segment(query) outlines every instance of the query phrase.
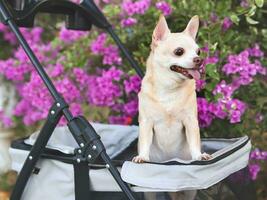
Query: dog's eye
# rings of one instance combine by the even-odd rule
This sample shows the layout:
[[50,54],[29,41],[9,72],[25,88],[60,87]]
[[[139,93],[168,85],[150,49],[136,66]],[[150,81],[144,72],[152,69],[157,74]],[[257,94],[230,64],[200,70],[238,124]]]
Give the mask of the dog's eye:
[[200,49],[197,50],[197,55],[199,56],[201,53]]
[[182,56],[184,53],[184,49],[182,48],[177,48],[176,50],[175,48],[174,54],[178,56]]

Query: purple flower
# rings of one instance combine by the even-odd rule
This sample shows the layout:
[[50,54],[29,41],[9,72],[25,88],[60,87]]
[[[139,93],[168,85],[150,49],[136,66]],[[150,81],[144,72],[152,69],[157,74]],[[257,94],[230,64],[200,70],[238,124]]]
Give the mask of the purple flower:
[[205,80],[200,80],[202,79],[196,81],[196,89],[198,92],[202,90],[205,86],[206,84]]
[[59,36],[59,37],[63,42],[67,43],[71,43],[81,38],[82,37],[83,37],[88,34],[87,32],[83,31],[79,31],[69,30],[67,29],[63,26],[60,31]]
[[263,121],[264,117],[261,113],[257,113],[255,117],[255,122],[258,124]]
[[33,37],[30,39],[31,41],[37,43],[35,42],[40,42],[41,41],[41,37],[43,32],[43,29],[39,27],[34,27],[31,31],[30,35]]
[[101,33],[96,39],[96,40],[91,43],[91,51],[95,54],[102,55],[103,57],[103,64],[106,65],[113,65],[115,64],[120,65],[122,61],[122,59],[120,56],[118,47],[113,45],[106,46],[107,35],[105,33]]
[[[43,83],[39,77],[36,72],[32,72],[29,80],[17,87],[18,92],[21,97],[21,99],[14,109],[14,116],[20,116],[23,118],[23,122],[27,125],[31,125],[37,122],[46,118],[48,113],[48,109],[52,106],[52,99]],[[65,77],[63,79],[59,79],[55,81],[55,86],[59,91],[65,98],[67,102],[71,104],[73,102],[79,102],[81,96],[80,92],[73,82],[69,78]]]
[[119,54],[119,50],[117,46],[111,45],[107,47],[104,50],[103,64],[106,65],[111,65],[115,64],[120,65],[122,61],[122,59]]
[[115,68],[117,67],[113,66],[110,68],[110,69],[104,72],[103,73],[102,75],[108,78],[110,78],[110,80],[120,81],[122,77],[123,73],[124,72],[120,70]]
[[225,72],[228,76],[230,74],[234,74],[238,72],[239,70],[237,66],[231,63],[228,63],[224,65],[222,71]]
[[241,85],[246,85],[250,84],[253,80],[253,77],[259,74],[265,75],[266,73],[266,68],[263,67],[260,62],[256,60],[253,62],[250,61],[250,56],[257,57],[263,56],[263,53],[259,48],[256,44],[254,48],[250,48],[243,51],[240,54],[236,55],[229,55],[228,58],[228,63],[227,63],[223,66],[222,71],[226,73],[228,75],[235,74],[239,75],[234,78],[232,83],[231,85],[234,91],[233,92],[238,89]]
[[212,64],[216,64],[219,60],[220,59],[216,56],[210,56],[212,57],[208,57],[204,59],[203,65]]
[[201,51],[207,53],[209,53],[209,49],[208,44],[205,44],[205,46],[201,48]]
[[81,88],[85,88],[88,87],[89,83],[90,83],[90,79],[89,75],[85,72],[86,71],[80,68],[73,68],[73,73],[75,77],[75,81],[78,83]]
[[132,120],[132,118],[128,116],[110,116],[109,119],[109,123],[114,124],[129,125],[131,124]]
[[214,95],[218,94],[222,94],[224,98],[230,98],[232,95],[234,91],[232,86],[231,85],[227,85],[225,81],[226,80],[222,80],[218,85],[217,84],[214,90],[213,89],[213,93]]
[[245,8],[249,7],[249,4],[248,0],[242,0],[240,4],[241,7]]
[[[43,29],[39,27],[35,27],[31,29],[24,28],[20,28],[20,32],[21,31],[23,35],[30,44],[40,42],[41,40],[41,35],[43,31]],[[1,24],[0,27],[0,31],[1,33],[2,31],[4,40],[8,41],[10,44],[15,45],[17,44],[17,40],[15,35],[10,31],[9,27],[4,25],[5,24]]]
[[264,56],[264,52],[260,50],[260,48],[258,44],[255,44],[253,48],[249,48],[248,51],[250,56],[255,57],[263,57]]
[[129,116],[135,116],[137,114],[138,110],[138,102],[137,98],[128,102],[124,105],[124,113],[128,115]]
[[129,16],[133,16],[135,14],[144,14],[148,9],[150,5],[151,1],[152,0],[140,0],[133,2],[131,1],[133,0],[124,0],[122,4],[122,9],[125,14]]
[[218,21],[218,16],[215,14],[217,13],[211,12],[210,17],[211,22],[215,23],[216,22]]
[[141,87],[141,80],[139,76],[137,75],[132,75],[134,76],[130,76],[129,79],[124,81],[124,87],[127,94],[130,94],[131,92],[138,93],[140,91]]
[[243,113],[246,109],[246,104],[243,102],[237,99],[234,99],[227,101],[225,105],[226,107],[226,109],[231,110],[238,110]]
[[260,62],[259,60],[255,60],[254,65],[254,66],[256,69],[257,73],[261,74],[262,75],[266,75],[266,70],[267,72],[266,67],[263,67]]
[[215,103],[211,103],[209,107],[209,110],[212,114],[221,119],[225,119],[227,116],[227,112],[226,112],[224,103],[223,103],[219,101],[220,102]]
[[73,103],[71,104],[70,105],[70,109],[74,116],[77,116],[82,114],[82,109],[80,104],[78,103]]
[[223,31],[227,31],[233,24],[233,23],[229,17],[225,17],[222,24],[222,29]]
[[90,48],[91,46],[91,51],[95,54],[102,54],[104,53],[105,45],[107,38],[107,34],[103,33],[101,34],[97,37],[95,41],[92,42]]
[[250,175],[252,180],[256,180],[257,176],[260,171],[261,168],[260,167],[258,164],[251,164],[249,165],[249,169]]
[[256,148],[255,150],[251,151],[250,155],[250,159],[253,160],[267,160],[267,151],[259,150],[261,149]]
[[137,19],[136,19],[132,17],[128,17],[130,18],[122,19],[121,24],[122,27],[129,27],[135,25],[137,23]]
[[9,117],[5,115],[4,111],[0,110],[0,120],[2,123],[5,129],[6,128],[12,128],[10,127],[14,126],[13,120]]
[[246,105],[242,102],[236,99],[230,100],[221,99],[221,100],[216,103],[210,103],[204,98],[197,98],[198,110],[198,117],[199,119],[200,127],[207,127],[211,124],[212,120],[216,117],[222,119],[226,118],[228,116],[230,119],[230,123],[235,123],[240,122],[242,116],[246,109]]
[[241,117],[242,113],[238,110],[234,110],[234,112],[233,110],[230,116],[230,123],[237,123],[241,121]]
[[117,100],[122,94],[122,92],[118,83],[116,82],[120,81],[121,77],[122,77],[123,73],[122,71],[117,69],[113,66],[109,70],[105,71],[102,72],[101,76],[97,77],[97,76],[93,79],[88,91],[88,98],[89,102],[97,106],[108,106],[110,107],[115,105]]
[[68,103],[73,102],[80,99],[81,96],[78,87],[74,84],[72,80],[71,80],[67,77],[66,77],[61,80],[55,82],[55,85],[57,89],[63,96]]
[[170,5],[165,1],[160,1],[156,3],[156,8],[160,10],[163,14],[164,15],[166,16],[171,14],[172,10]]
[[61,75],[63,73],[64,69],[63,65],[61,63],[57,63],[54,67],[52,65],[53,68],[50,74],[51,77],[57,77]]
[[246,105],[245,103],[241,101],[236,99],[234,99],[227,101],[225,104],[225,108],[229,111],[230,123],[237,123],[241,121],[241,117],[245,111],[246,109]]
[[209,107],[210,106],[208,101],[204,98],[197,98],[198,112],[198,118],[200,127],[208,127],[211,123],[214,118],[213,114],[210,112]]

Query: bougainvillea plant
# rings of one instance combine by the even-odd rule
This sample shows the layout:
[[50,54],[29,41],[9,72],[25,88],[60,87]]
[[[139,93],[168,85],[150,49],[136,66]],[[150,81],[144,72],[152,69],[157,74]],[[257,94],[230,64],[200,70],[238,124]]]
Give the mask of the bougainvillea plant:
[[[172,1],[132,0],[112,1],[105,0],[97,2],[101,9],[114,26],[120,37],[144,70],[146,59],[149,53],[152,32],[160,14],[165,15],[172,31],[182,31],[186,23],[191,16],[198,14],[201,20],[201,25],[198,37],[198,42],[202,48],[202,55],[205,59],[206,79],[197,82],[199,122],[202,129],[202,136],[223,137],[241,136],[245,134],[251,136],[257,148],[251,155],[250,171],[252,179],[256,179],[257,175],[266,165],[266,152],[267,138],[260,140],[267,129],[266,107],[267,101],[266,91],[267,87],[266,69],[267,29],[265,20],[267,7],[262,0],[249,0],[235,1],[231,0],[217,1]],[[138,100],[137,95],[140,89],[141,80],[130,67],[109,36],[101,30],[95,28],[88,32],[66,30],[61,21],[56,24],[57,29],[45,28],[21,29],[24,35],[55,84],[60,93],[65,97],[74,115],[83,114],[91,120],[119,124],[131,124],[138,111]],[[43,122],[52,103],[52,99],[22,49],[18,44],[13,34],[4,25],[0,25],[0,30],[2,37],[1,45],[7,50],[1,53],[0,73],[16,87],[18,102],[14,109],[12,121],[1,115],[0,120],[4,120],[7,126],[11,125],[19,127],[23,125],[36,128]],[[262,181],[267,179],[266,170],[263,176]],[[267,192],[263,188],[259,193],[263,195]],[[57,21],[48,16],[46,20]],[[65,123],[64,118],[60,124]],[[37,23],[42,24],[41,19]],[[6,46],[11,44],[11,48]]]

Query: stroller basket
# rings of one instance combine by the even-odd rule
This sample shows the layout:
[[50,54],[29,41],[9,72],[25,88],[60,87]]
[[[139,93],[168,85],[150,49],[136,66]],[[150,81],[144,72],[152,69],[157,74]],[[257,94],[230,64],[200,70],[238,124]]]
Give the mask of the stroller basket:
[[[239,138],[229,139],[202,139],[202,150],[212,154],[213,159],[206,161],[186,161],[177,159],[168,161],[161,163],[152,163],[136,164],[126,160],[131,160],[136,153],[136,141],[138,134],[138,126],[126,126],[92,123],[93,126],[100,135],[109,155],[113,160],[113,162],[121,173],[123,180],[131,184],[132,191],[143,192],[178,191],[182,190],[203,189],[207,188],[217,183],[227,177],[231,174],[247,166],[251,146],[249,138],[247,136]],[[60,127],[55,129],[54,133],[47,145],[46,151],[36,165],[34,172],[25,189],[24,194],[22,199],[28,200],[32,200],[40,198],[53,200],[66,199],[75,200],[75,187],[86,187],[86,190],[108,192],[120,192],[121,190],[106,169],[106,165],[101,162],[90,166],[90,170],[83,175],[88,176],[89,173],[90,186],[84,186],[79,180],[75,180],[75,172],[81,175],[82,171],[76,171],[77,158],[74,153],[78,146],[75,141],[70,135],[67,127]],[[12,168],[17,171],[20,171],[32,145],[36,139],[39,133],[35,133],[27,139],[14,141],[10,150],[12,158]]]

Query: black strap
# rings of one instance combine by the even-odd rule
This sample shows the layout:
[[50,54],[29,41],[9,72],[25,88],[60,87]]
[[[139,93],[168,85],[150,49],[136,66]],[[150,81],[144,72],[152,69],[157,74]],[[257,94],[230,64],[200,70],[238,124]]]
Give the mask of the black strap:
[[82,163],[77,163],[73,165],[74,167],[74,171],[75,195],[75,200],[88,200],[90,195],[90,187],[89,172],[89,168],[88,163],[84,162],[80,162]]

